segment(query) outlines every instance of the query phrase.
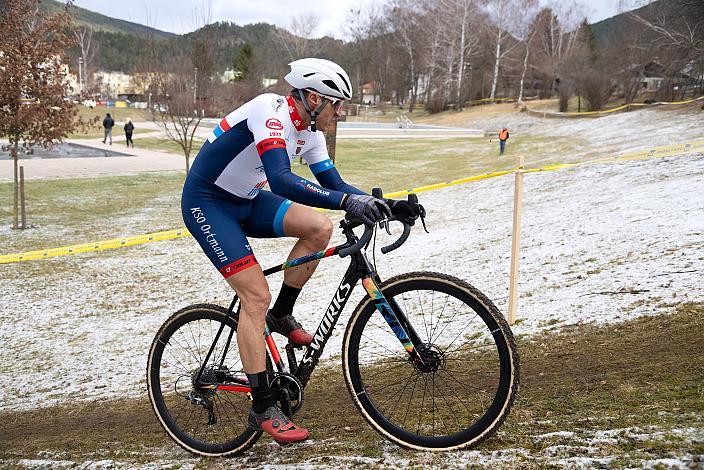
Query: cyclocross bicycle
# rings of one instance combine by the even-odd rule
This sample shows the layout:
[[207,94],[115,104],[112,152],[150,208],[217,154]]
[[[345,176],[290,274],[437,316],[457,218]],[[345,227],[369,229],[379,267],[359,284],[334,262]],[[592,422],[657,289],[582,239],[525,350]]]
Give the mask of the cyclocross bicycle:
[[[305,387],[357,282],[361,280],[368,295],[359,303],[349,319],[342,346],[342,365],[346,384],[353,402],[370,425],[387,439],[406,448],[437,451],[467,448],[477,445],[493,434],[507,417],[519,387],[519,358],[512,333],[503,315],[490,300],[477,289],[458,278],[434,272],[410,272],[382,282],[364,250],[375,231],[367,226],[359,239],[352,230],[362,222],[344,219],[339,223],[347,242],[264,270],[266,276],[315,260],[334,256],[349,257],[351,262],[310,343],[299,360],[291,343],[285,346],[286,365],[267,325],[266,329],[267,369],[276,402],[290,418],[303,405]],[[234,456],[247,450],[258,440],[262,433],[248,428],[248,414],[251,407],[251,391],[235,344],[240,304],[236,295],[228,309],[212,304],[191,305],[173,314],[160,328],[150,348],[147,371],[148,392],[155,414],[168,435],[187,451],[204,456]],[[404,244],[415,219],[389,219],[386,223],[397,220],[403,224],[403,233],[394,243],[380,249],[385,254]],[[411,194],[408,201],[417,203],[417,197]]]

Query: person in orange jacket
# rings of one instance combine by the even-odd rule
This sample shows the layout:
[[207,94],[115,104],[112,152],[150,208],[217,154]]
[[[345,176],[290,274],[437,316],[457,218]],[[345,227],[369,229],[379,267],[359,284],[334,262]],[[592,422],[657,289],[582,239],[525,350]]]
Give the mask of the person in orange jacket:
[[504,154],[506,141],[507,141],[509,137],[509,133],[508,129],[504,127],[499,133],[500,151],[500,156]]

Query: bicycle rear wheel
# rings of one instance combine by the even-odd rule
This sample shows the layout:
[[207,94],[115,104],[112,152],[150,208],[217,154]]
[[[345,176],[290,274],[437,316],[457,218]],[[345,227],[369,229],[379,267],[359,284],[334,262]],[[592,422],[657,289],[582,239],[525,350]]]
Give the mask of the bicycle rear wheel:
[[[217,390],[206,390],[194,387],[194,381],[221,325],[225,322],[227,310],[217,305],[200,304],[187,307],[175,313],[165,322],[157,334],[150,349],[147,371],[147,381],[150,401],[160,423],[170,437],[182,447],[192,453],[204,456],[232,456],[242,453],[253,445],[262,433],[248,429],[248,414],[251,407],[250,395],[246,393]],[[208,382],[241,385],[247,383],[236,343],[236,320],[231,316],[227,321],[216,346],[200,378]],[[225,355],[225,346],[231,334],[232,338]]]
[[347,385],[354,402],[370,425],[389,440],[407,448],[438,451],[473,447],[485,440],[499,428],[509,413],[519,386],[519,359],[511,330],[498,309],[478,290],[461,280],[442,274],[426,272],[415,272],[393,278],[381,284],[380,289],[393,308],[394,302],[415,330],[422,343],[418,350],[421,360],[412,360],[370,298],[363,299],[354,311],[346,330],[343,345],[343,367]]

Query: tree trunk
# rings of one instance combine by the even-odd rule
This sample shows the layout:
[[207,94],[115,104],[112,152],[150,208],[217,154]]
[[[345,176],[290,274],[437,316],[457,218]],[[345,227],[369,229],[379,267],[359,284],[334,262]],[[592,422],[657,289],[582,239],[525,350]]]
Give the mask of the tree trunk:
[[528,41],[526,44],[526,53],[524,59],[523,68],[520,83],[518,101],[519,105],[523,100],[524,85],[524,81],[526,73],[530,49],[529,48]]
[[453,74],[452,72],[453,64],[452,60],[448,60],[448,63],[446,77],[447,77],[444,89],[443,90],[443,96],[442,111],[448,109],[450,102],[450,93],[452,85],[452,78]]
[[25,192],[24,177],[24,166],[19,166],[20,174],[20,195],[21,217],[21,224],[20,228],[23,230],[27,229],[26,216]]
[[18,217],[19,213],[19,189],[18,166],[18,139],[16,138],[14,143],[11,148],[11,152],[13,161],[14,177],[14,181],[13,190],[14,194],[13,205],[13,229],[18,229],[19,227]]
[[412,54],[412,51],[409,51],[410,60],[411,84],[411,96],[409,101],[409,105],[408,112],[411,113],[415,104],[417,88],[417,81],[415,78],[415,66]]
[[501,40],[502,32],[499,26],[499,32],[497,38],[496,50],[495,55],[495,62],[493,76],[492,86],[490,95],[490,99],[493,100],[495,96],[497,84],[498,79],[499,65],[501,54]]
[[467,17],[468,11],[468,5],[465,1],[464,8],[464,12],[462,22],[460,44],[460,58],[458,71],[457,78],[457,110],[460,111],[463,109],[462,96],[461,89],[462,91],[462,83],[464,70],[465,50],[466,26]]

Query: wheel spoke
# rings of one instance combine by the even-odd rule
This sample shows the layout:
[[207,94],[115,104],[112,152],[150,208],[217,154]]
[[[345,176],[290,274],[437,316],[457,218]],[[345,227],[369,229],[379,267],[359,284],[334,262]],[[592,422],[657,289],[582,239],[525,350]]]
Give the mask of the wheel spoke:
[[[357,359],[355,364],[344,364],[355,390],[363,389],[365,393],[353,394],[353,398],[365,408],[372,407],[376,412],[364,415],[380,430],[392,436],[394,440],[413,447],[436,449],[440,446],[461,447],[486,437],[486,431],[494,432],[498,421],[510,410],[514,395],[505,392],[506,404],[494,403],[496,395],[512,386],[506,375],[515,382],[518,374],[504,367],[513,346],[510,330],[501,324],[503,318],[495,307],[461,281],[420,273],[417,278],[409,277],[382,285],[383,295],[394,301],[421,338],[421,344],[415,345],[419,357],[400,357],[387,342],[386,334],[390,334],[385,325],[378,326],[375,306],[366,303],[365,310],[354,314],[350,339],[344,343],[348,349],[344,357]],[[496,323],[502,334],[494,335],[487,325]],[[476,425],[482,416],[489,416],[483,429]],[[384,329],[385,335],[377,332]]]
[[393,355],[390,357],[395,357],[401,359],[404,357],[400,356],[397,351],[393,351],[387,347],[376,341],[365,335],[363,335],[364,338],[373,343],[377,345],[383,349],[387,351]]
[[[212,455],[218,455],[235,450],[241,447],[243,451],[253,443],[252,434],[247,425],[249,405],[245,394],[209,389],[194,389],[191,383],[195,372],[201,369],[204,359],[212,346],[213,351],[203,371],[207,381],[217,381],[216,369],[222,365],[228,367],[228,374],[236,374],[241,368],[241,357],[237,354],[230,354],[230,350],[238,352],[235,336],[226,349],[230,332],[234,332],[233,324],[229,323],[224,327],[218,341],[214,343],[215,337],[225,318],[225,312],[195,309],[180,316],[174,316],[169,321],[177,322],[171,327],[162,329],[171,333],[164,333],[154,342],[150,356],[159,361],[148,367],[158,367],[158,374],[154,374],[149,381],[150,399],[163,404],[155,408],[162,417],[161,423],[169,429],[169,435],[179,443],[188,442],[187,446]],[[209,424],[209,412],[208,406],[216,422]]]

